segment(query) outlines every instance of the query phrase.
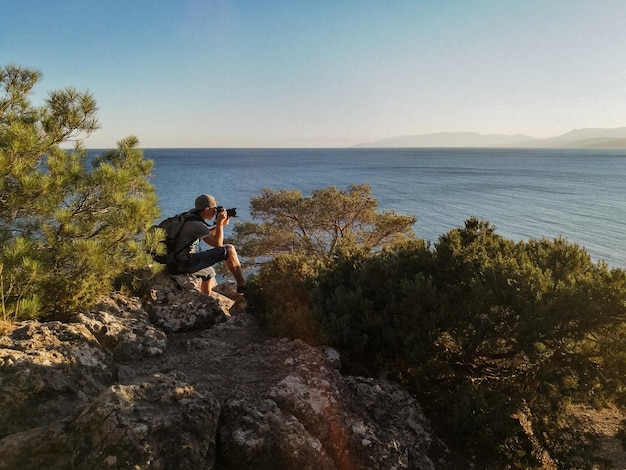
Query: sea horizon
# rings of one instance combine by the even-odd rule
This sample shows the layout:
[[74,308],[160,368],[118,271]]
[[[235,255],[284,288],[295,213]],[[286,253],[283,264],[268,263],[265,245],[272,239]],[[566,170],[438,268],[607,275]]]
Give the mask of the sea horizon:
[[212,193],[224,207],[237,207],[240,222],[249,219],[249,200],[265,188],[299,190],[306,196],[313,190],[333,186],[344,189],[351,184],[370,184],[379,209],[418,216],[414,229],[417,236],[436,244],[438,237],[454,228],[461,227],[468,218],[475,217],[490,222],[499,234],[514,241],[562,237],[585,248],[594,261],[603,261],[614,267],[626,269],[626,199],[623,188],[626,177],[626,149],[449,148],[210,148],[144,148],[144,157],[154,161],[153,180],[163,218],[191,208],[197,194]]

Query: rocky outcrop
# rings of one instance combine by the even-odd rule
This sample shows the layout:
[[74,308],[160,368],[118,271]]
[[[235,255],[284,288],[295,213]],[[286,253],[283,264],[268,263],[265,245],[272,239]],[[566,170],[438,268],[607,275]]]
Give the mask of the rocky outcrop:
[[156,279],[144,302],[113,293],[90,311],[76,316],[73,322],[24,322],[0,341],[0,469],[287,469],[424,469],[447,468],[445,446],[434,436],[418,403],[398,386],[388,382],[341,375],[339,355],[332,348],[312,347],[299,340],[267,338],[259,329],[253,317],[245,313],[232,314],[242,307],[227,285],[219,286],[226,295],[202,295],[192,279],[163,277]]
[[199,291],[200,280],[187,276],[168,276],[163,275],[155,277],[152,281],[149,294],[144,301],[146,309],[149,313],[150,321],[156,326],[167,332],[174,332],[206,328],[225,320],[225,314],[229,315],[234,302],[223,295],[208,296]]

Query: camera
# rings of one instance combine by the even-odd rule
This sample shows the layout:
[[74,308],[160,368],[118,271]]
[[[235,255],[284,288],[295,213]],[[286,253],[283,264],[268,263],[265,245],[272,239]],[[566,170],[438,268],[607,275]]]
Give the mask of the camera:
[[[230,217],[235,217],[237,216],[236,212],[236,208],[228,208],[230,209],[226,209],[227,216]],[[216,214],[224,210],[224,207],[222,206],[217,206],[215,210],[216,210]]]

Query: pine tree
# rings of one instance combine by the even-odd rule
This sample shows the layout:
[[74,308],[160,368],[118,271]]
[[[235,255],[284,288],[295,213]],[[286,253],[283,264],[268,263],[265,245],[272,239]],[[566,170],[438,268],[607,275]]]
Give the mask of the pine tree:
[[247,256],[264,256],[280,253],[300,253],[320,257],[332,257],[343,251],[361,250],[367,252],[373,251],[400,241],[414,238],[412,227],[416,220],[414,216],[397,215],[394,211],[377,212],[377,200],[372,194],[369,184],[351,185],[346,191],[332,187],[314,190],[310,196],[304,198],[299,190],[286,190],[274,191],[266,188],[262,194],[251,199],[251,216],[263,222],[236,224],[235,229],[236,236],[235,241]]
[[54,312],[65,313],[89,306],[100,295],[108,292],[115,280],[123,274],[146,265],[149,261],[141,245],[142,234],[158,214],[156,194],[149,180],[152,162],[144,160],[136,137],[129,137],[119,142],[118,148],[95,158],[89,157],[82,141],[98,128],[96,101],[91,94],[71,88],[50,92],[43,106],[34,106],[29,99],[32,89],[42,76],[38,71],[10,65],[0,68],[0,242],[0,307],[3,318],[39,318]]

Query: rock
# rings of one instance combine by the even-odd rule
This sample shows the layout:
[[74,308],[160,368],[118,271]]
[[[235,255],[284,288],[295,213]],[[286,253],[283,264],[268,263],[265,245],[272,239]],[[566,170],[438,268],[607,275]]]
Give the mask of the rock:
[[216,430],[220,413],[219,403],[212,396],[202,396],[174,375],[154,376],[146,382],[130,385],[113,385],[85,406],[78,408],[73,417],[10,436],[0,440],[1,469],[42,469],[59,468],[130,469],[141,468],[195,470],[201,468],[213,468],[216,448],[215,443]]
[[211,468],[215,460],[215,438],[220,412],[220,405],[214,397],[201,395],[175,374],[167,375],[157,375],[142,383],[127,385],[118,384],[110,387],[87,407],[82,410],[70,424],[72,448],[76,456],[72,464],[79,468],[144,468],[194,470],[202,468]]
[[[382,468],[411,469],[434,469],[435,465],[428,455],[433,441],[429,424],[416,400],[396,385],[371,379],[355,377],[342,377],[336,367],[336,351],[322,348],[313,348],[298,343],[297,347],[303,351],[298,355],[299,365],[274,387],[268,391],[268,396],[273,399],[284,413],[292,414],[299,423],[318,439],[339,468],[377,469]],[[442,443],[434,439],[438,446]]]
[[236,315],[246,311],[246,304],[245,297],[237,292],[237,285],[235,281],[228,281],[218,284],[212,289],[211,296],[226,304],[224,306],[228,311],[230,315]]
[[368,448],[369,454],[367,461],[363,461],[360,468],[436,469],[440,459],[445,458],[447,451],[445,444],[434,435],[419,403],[407,392],[396,385],[384,380],[377,381],[370,378],[356,377],[346,377],[343,381],[349,390],[350,399],[346,401],[351,408],[345,423],[352,423],[351,446],[356,452],[359,446]]
[[148,312],[152,323],[167,332],[175,332],[207,328],[217,323],[225,321],[226,317],[230,315],[229,310],[233,303],[226,298],[206,295],[199,290],[200,281],[192,276],[184,275],[172,276],[165,274],[160,274],[151,279],[150,293],[144,300],[145,307]]
[[113,294],[95,305],[89,313],[77,315],[76,321],[85,325],[97,339],[99,343],[113,354],[113,359],[119,362],[138,359],[145,356],[155,356],[163,354],[167,345],[167,337],[163,331],[154,327],[151,323],[148,315],[141,305],[139,299],[130,299],[120,294]]
[[73,468],[74,451],[67,433],[69,419],[64,419],[43,426],[37,427],[18,433],[12,434],[0,440],[0,470],[10,470],[25,469],[32,470],[69,469]]
[[220,452],[220,470],[260,469],[267,470],[279,469],[330,470],[337,468],[332,459],[326,452],[323,445],[315,435],[311,434],[301,422],[290,413],[284,413],[272,399],[254,400],[242,398],[234,398],[227,401],[223,410],[222,420],[218,435]]
[[[433,433],[418,402],[396,384],[360,377],[344,377],[339,372],[339,353],[332,348],[311,346],[299,340],[269,339],[260,344],[247,346],[239,351],[245,358],[266,358],[263,364],[256,362],[253,366],[263,374],[275,373],[274,380],[259,381],[257,390],[239,388],[223,405],[221,425],[218,432],[220,469],[264,469],[279,468],[290,469],[347,468],[370,469],[434,469],[447,454],[446,447]],[[247,378],[244,372],[234,368],[232,374],[242,380]],[[218,326],[223,330],[229,325],[230,321]]]
[[152,284],[149,299],[143,301],[114,293],[87,312],[74,316],[74,323],[46,322],[25,322],[0,340],[0,470],[21,468],[36,469],[238,469],[420,469],[453,468],[446,464],[446,448],[433,433],[418,403],[397,384],[360,377],[341,376],[339,352],[329,347],[314,347],[299,340],[267,338],[251,315],[241,312],[231,317],[232,301],[218,292],[206,296],[189,278],[175,280],[165,275]]
[[75,410],[76,406],[84,403],[100,393],[113,379],[114,369],[110,352],[104,349],[85,325],[55,322],[41,323],[30,321],[24,323],[10,334],[0,338],[0,378],[2,386],[0,390],[0,438],[10,434],[17,433],[62,419]]

